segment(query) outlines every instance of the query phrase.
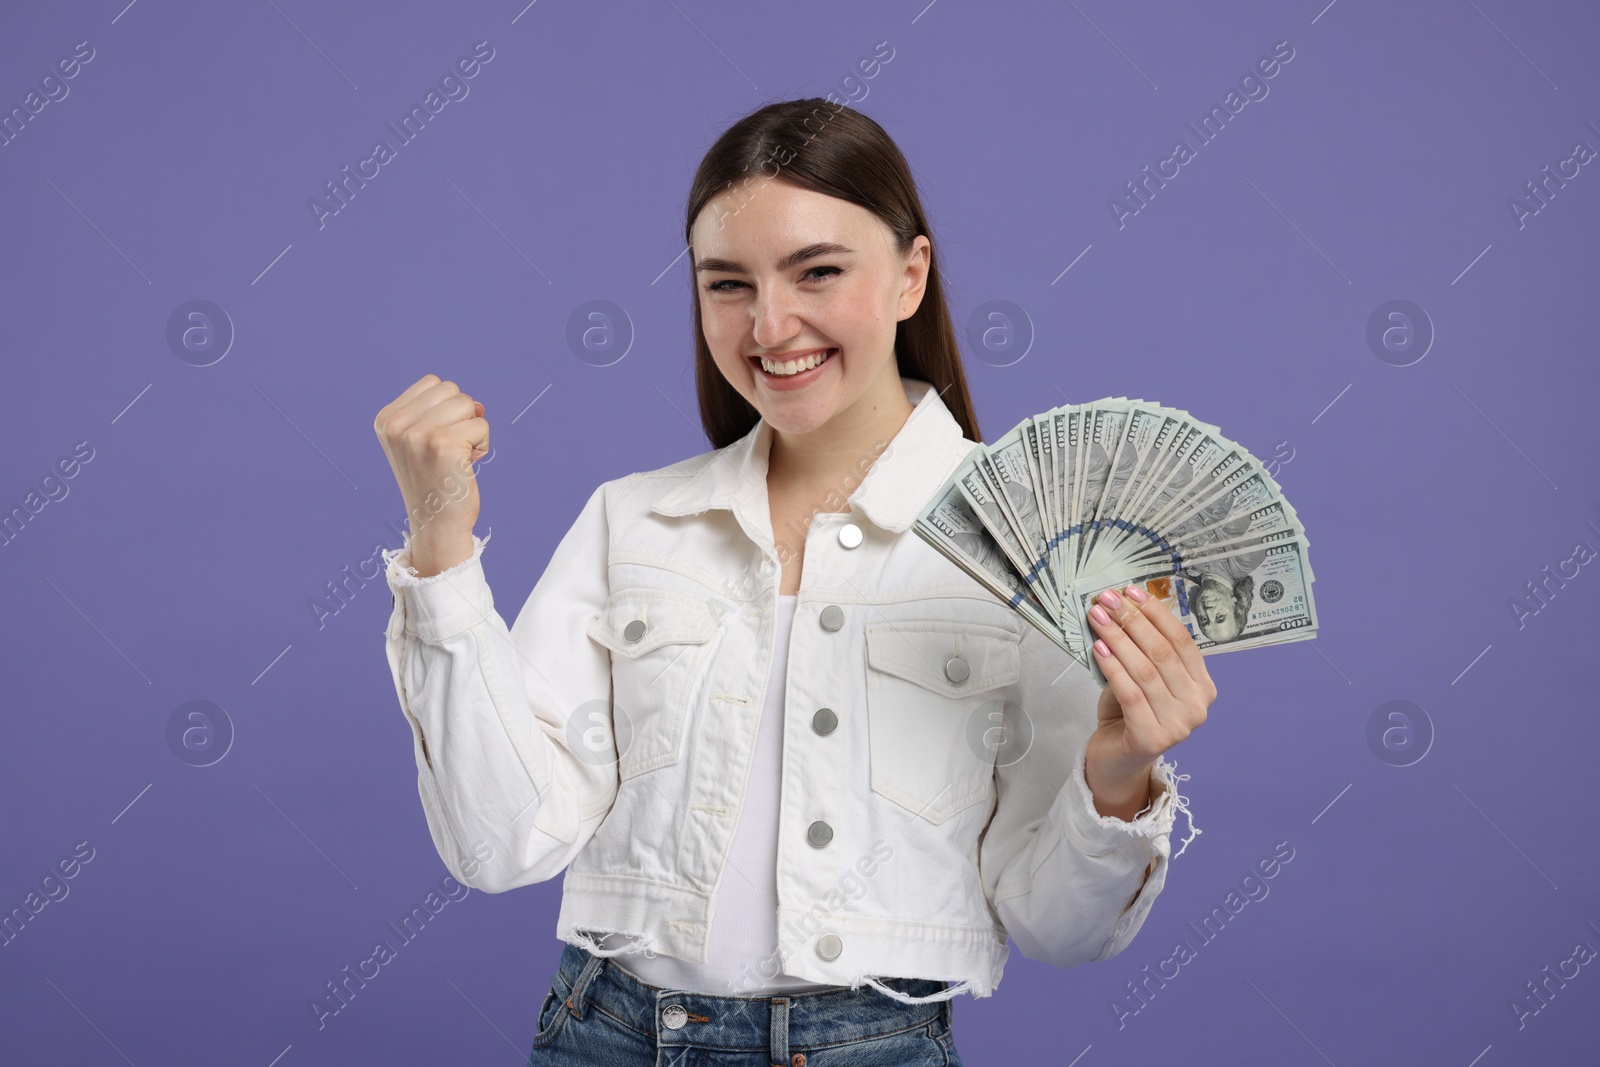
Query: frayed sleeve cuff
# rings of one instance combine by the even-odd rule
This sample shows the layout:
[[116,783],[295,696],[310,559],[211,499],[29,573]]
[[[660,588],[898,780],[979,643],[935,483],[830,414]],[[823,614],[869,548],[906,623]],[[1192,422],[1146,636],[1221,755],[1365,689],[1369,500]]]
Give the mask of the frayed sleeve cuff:
[[1079,847],[1091,855],[1105,854],[1128,844],[1152,848],[1155,837],[1171,834],[1178,810],[1182,810],[1188,820],[1189,832],[1178,851],[1179,856],[1191,840],[1201,832],[1193,823],[1188,807],[1188,798],[1179,794],[1177,784],[1191,776],[1176,774],[1176,765],[1159,756],[1151,769],[1151,801],[1132,821],[1100,814],[1086,780],[1086,747],[1078,756],[1066,787],[1069,793],[1068,833]]
[[493,609],[493,598],[482,568],[481,556],[492,534],[492,529],[482,537],[473,534],[473,553],[465,560],[434,575],[419,577],[411,559],[412,540],[408,531],[401,549],[384,550],[385,573],[395,601],[391,628],[399,626],[425,640],[442,640],[481,622]]

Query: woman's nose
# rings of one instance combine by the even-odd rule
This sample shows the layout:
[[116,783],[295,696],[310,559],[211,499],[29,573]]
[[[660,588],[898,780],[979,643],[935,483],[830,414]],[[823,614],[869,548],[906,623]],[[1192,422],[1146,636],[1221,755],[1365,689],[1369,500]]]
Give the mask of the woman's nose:
[[771,349],[777,348],[784,340],[795,335],[798,324],[792,296],[780,287],[774,288],[769,287],[758,295],[755,304],[754,338],[761,347]]

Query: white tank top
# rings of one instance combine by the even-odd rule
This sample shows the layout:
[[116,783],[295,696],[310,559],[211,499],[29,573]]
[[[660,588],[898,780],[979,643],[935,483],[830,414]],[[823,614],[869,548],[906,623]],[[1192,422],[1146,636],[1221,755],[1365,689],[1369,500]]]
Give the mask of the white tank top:
[[663,953],[652,956],[632,951],[613,960],[648,984],[719,996],[780,994],[841,988],[834,985],[810,983],[782,974],[777,935],[776,859],[784,726],[784,686],[789,639],[797,596],[779,595],[776,623],[776,644],[744,804],[716,894],[715,910],[708,934],[708,962],[702,966]]

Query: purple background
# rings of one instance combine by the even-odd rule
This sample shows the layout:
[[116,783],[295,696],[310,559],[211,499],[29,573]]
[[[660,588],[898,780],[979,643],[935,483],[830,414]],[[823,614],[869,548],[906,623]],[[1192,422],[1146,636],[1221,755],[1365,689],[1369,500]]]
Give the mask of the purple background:
[[[1595,1056],[1600,965],[1589,964],[1520,1028],[1510,1002],[1582,942],[1600,950],[1600,881],[1592,809],[1597,595],[1600,518],[1592,433],[1600,164],[1588,164],[1521,226],[1507,203],[1582,140],[1600,149],[1597,15],[1566,5],[1484,0],[1422,3],[1036,4],[494,4],[112,3],[8,10],[0,21],[0,108],[11,110],[82,39],[95,56],[0,153],[5,419],[0,422],[0,509],[10,513],[84,440],[94,453],[2,547],[5,669],[1,910],[10,911],[82,840],[95,855],[0,953],[0,1060],[13,1064],[521,1063],[560,947],[553,935],[561,882],[453,902],[320,1031],[308,1003],[446,875],[424,829],[407,730],[383,658],[387,588],[357,581],[320,627],[311,603],[395,536],[404,508],[371,426],[378,408],[432,371],[486,401],[496,449],[482,473],[488,576],[512,615],[596,483],[706,450],[694,408],[682,204],[699,157],[726,125],[764,102],[836,91],[883,124],[909,157],[932,218],[959,327],[984,326],[988,301],[1010,301],[1028,354],[965,340],[970,380],[987,439],[1044,407],[1120,394],[1158,400],[1207,418],[1276,468],[1313,541],[1320,638],[1207,661],[1221,692],[1205,727],[1173,751],[1200,828],[1137,940],[1115,960],[1063,971],[1014,955],[996,997],[955,1002],[957,1044],[968,1064],[1058,1063],[1501,1064],[1568,1062]],[[320,229],[307,205],[482,40],[495,50],[469,87]],[[1255,100],[1120,229],[1107,201],[1158,160],[1280,40],[1295,52]],[[237,333],[224,359],[195,367],[167,343],[168,317],[196,298],[222,307]],[[235,732],[224,759],[196,768],[168,743],[168,721],[191,699],[218,705]],[[1367,319],[1394,298],[1421,305],[1437,334],[1423,359],[1368,345]],[[569,316],[597,298],[623,309],[627,356],[582,359],[567,342]],[[1191,930],[1278,842],[1295,856],[1210,944]],[[1182,937],[1197,955],[1120,1027],[1111,1004]],[[1373,716],[1391,699],[1419,706],[1386,747],[1368,741]],[[1568,578],[1519,622],[1511,603],[1566,560]],[[851,74],[882,40],[895,54],[869,81]]]

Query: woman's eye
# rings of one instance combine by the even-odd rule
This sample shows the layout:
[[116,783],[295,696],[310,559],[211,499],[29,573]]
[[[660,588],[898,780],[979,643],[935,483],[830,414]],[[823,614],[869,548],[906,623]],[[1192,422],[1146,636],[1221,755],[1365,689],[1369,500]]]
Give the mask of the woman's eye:
[[[745,283],[730,279],[724,279],[707,285],[706,290],[713,292],[732,292],[734,287],[743,287]],[[803,273],[801,277],[817,276],[814,280],[820,281],[823,277],[843,273],[839,268],[828,266],[810,268]],[[824,275],[820,272],[829,272]]]

